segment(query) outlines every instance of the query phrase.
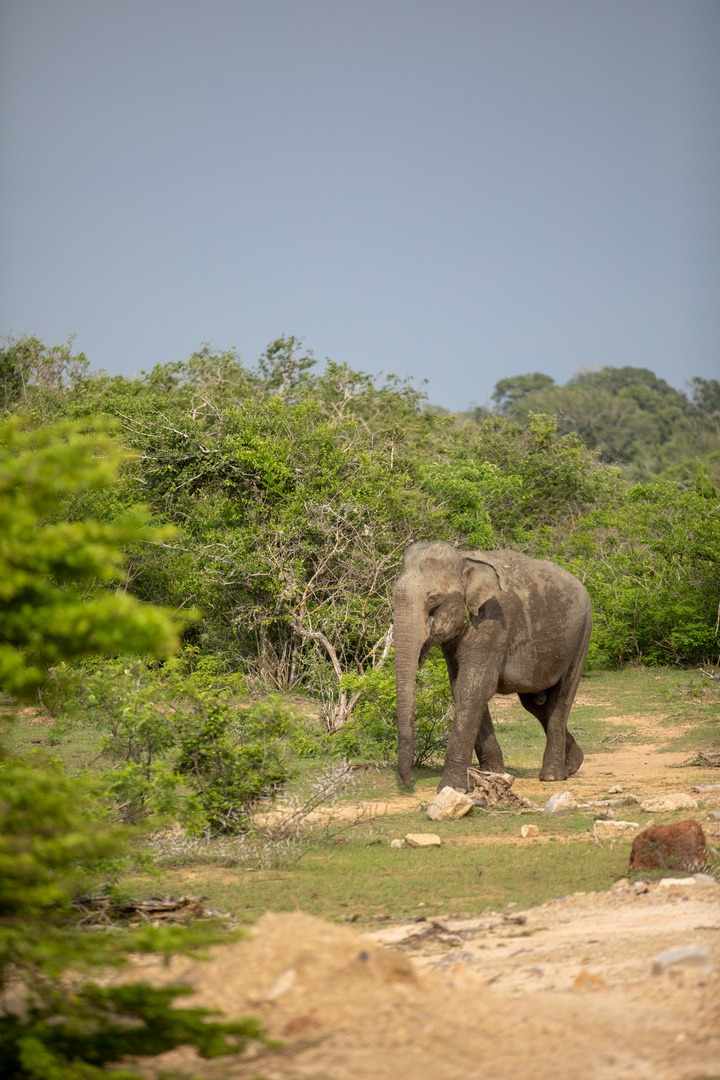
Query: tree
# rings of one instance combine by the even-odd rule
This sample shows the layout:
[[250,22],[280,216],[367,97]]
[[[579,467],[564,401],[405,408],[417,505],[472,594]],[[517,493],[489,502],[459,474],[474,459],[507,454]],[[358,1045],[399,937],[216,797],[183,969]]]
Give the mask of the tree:
[[537,372],[536,373],[505,378],[496,383],[491,399],[496,403],[496,411],[503,415],[509,415],[513,413],[520,402],[529,394],[547,389],[555,385],[553,377]]
[[[68,657],[126,652],[129,640],[136,652],[166,655],[177,649],[180,631],[194,616],[180,615],[171,620],[171,613],[123,593],[123,544],[152,544],[172,535],[174,531],[150,525],[147,510],[129,508],[116,522],[64,521],[63,502],[70,495],[108,486],[115,478],[124,455],[102,424],[87,432],[70,423],[25,431],[17,418],[0,423],[0,590],[4,616],[0,625],[0,686],[9,694],[29,697],[40,686],[50,665]],[[109,592],[109,584],[121,587]]]
[[531,413],[547,413],[555,416],[559,433],[576,433],[588,448],[598,452],[602,461],[624,465],[634,479],[648,479],[686,457],[688,446],[694,444],[701,432],[701,418],[683,393],[674,389],[648,369],[629,367],[619,368],[605,367],[598,370],[581,370],[564,387],[554,386],[533,390],[507,406],[507,413],[523,423]]
[[[141,983],[105,988],[91,982],[78,986],[78,973],[98,965],[123,964],[129,951],[181,952],[220,938],[218,933],[146,928],[136,933],[90,934],[78,931],[72,900],[78,889],[90,889],[124,852],[126,839],[108,823],[107,809],[82,779],[66,777],[54,764],[19,760],[0,752],[0,993],[14,985],[14,999],[3,994],[0,1051],[3,1076],[33,1080],[98,1080],[107,1075],[104,1066],[129,1054],[153,1055],[189,1042],[205,1057],[237,1051],[251,1037],[262,1037],[253,1020],[225,1023],[208,1021],[205,1010],[173,1008],[173,1000],[183,990],[158,990]],[[16,418],[0,424],[0,586],[4,608],[0,632],[0,682],[4,691],[28,698],[42,681],[47,663],[89,653],[129,651],[166,655],[177,647],[182,620],[171,620],[170,613],[125,595],[101,591],[122,579],[122,543],[151,543],[170,533],[151,527],[139,510],[115,524],[62,520],[66,496],[112,483],[123,455],[102,424],[84,430],[67,423],[40,430],[24,430]],[[121,1075],[129,1080],[137,1075],[125,1069]],[[69,967],[73,977],[60,978]]]
[[90,364],[84,353],[72,354],[73,337],[69,336],[65,343],[52,347],[45,346],[38,338],[24,335],[18,338],[6,337],[4,346],[0,350],[0,410],[7,411],[19,404],[26,408],[31,403],[41,414],[46,415],[47,399],[68,392],[86,375]]
[[695,406],[703,417],[714,417],[720,414],[720,380],[706,380],[699,377],[693,377],[688,384],[691,388],[692,399]]

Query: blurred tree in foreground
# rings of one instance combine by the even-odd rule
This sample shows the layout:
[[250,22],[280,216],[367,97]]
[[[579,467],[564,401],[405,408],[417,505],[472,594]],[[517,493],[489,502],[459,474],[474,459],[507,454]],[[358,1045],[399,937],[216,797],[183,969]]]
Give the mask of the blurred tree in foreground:
[[[130,1055],[153,1055],[186,1043],[208,1057],[235,1051],[250,1037],[261,1037],[254,1020],[221,1023],[208,1020],[204,1010],[175,1008],[173,1000],[183,991],[158,990],[141,983],[105,988],[91,982],[79,985],[79,972],[98,965],[123,964],[129,951],[169,953],[191,949],[220,935],[177,928],[106,934],[79,931],[71,899],[106,878],[124,851],[125,838],[108,824],[106,808],[82,779],[65,777],[56,765],[0,755],[0,1066],[3,1077],[33,1080],[90,1080],[106,1076],[105,1065]],[[82,590],[122,579],[121,544],[151,541],[168,532],[150,528],[145,516],[136,511],[115,524],[62,520],[62,500],[70,493],[106,485],[114,478],[122,453],[101,429],[83,433],[73,424],[25,432],[16,420],[0,425],[0,576],[4,613],[0,631],[0,678],[3,692],[27,697],[41,684],[48,663],[94,652],[132,651],[165,655],[177,648],[180,623],[172,623],[168,613],[122,594],[86,595]],[[126,1068],[114,1074],[126,1078],[136,1075]],[[68,967],[75,973],[70,980],[62,977]]]

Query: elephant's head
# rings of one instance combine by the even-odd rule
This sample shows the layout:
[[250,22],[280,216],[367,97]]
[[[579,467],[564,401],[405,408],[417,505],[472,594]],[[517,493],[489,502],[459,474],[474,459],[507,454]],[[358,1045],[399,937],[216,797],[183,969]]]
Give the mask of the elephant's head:
[[405,550],[402,570],[394,589],[394,629],[398,730],[398,766],[401,779],[409,786],[412,781],[411,767],[414,751],[415,686],[417,670],[423,663],[431,647],[452,640],[462,633],[468,614],[477,615],[481,607],[502,589],[500,573],[489,553],[460,552],[447,543],[414,543]]

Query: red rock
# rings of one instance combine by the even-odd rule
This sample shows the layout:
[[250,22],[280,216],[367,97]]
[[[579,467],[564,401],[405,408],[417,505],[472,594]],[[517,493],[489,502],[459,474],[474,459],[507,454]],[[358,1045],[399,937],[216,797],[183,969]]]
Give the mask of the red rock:
[[636,836],[632,846],[629,866],[630,870],[669,869],[696,872],[701,871],[706,867],[707,853],[705,837],[702,827],[695,819],[682,822],[647,828]]

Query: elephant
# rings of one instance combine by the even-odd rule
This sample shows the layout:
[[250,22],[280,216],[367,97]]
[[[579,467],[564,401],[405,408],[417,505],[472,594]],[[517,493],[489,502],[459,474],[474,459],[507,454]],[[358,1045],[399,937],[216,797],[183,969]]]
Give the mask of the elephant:
[[508,550],[462,551],[445,542],[415,542],[405,549],[402,568],[394,588],[394,627],[398,737],[398,770],[404,785],[411,786],[414,745],[415,684],[417,671],[434,645],[442,647],[455,706],[439,791],[444,785],[466,792],[474,747],[481,771],[503,772],[506,768],[487,704],[494,694],[517,694],[524,708],[539,720],[547,736],[540,777],[544,781],[560,781],[577,772],[585,756],[566,726],[582,673],[591,633],[592,613],[589,595],[579,579],[554,563]]

